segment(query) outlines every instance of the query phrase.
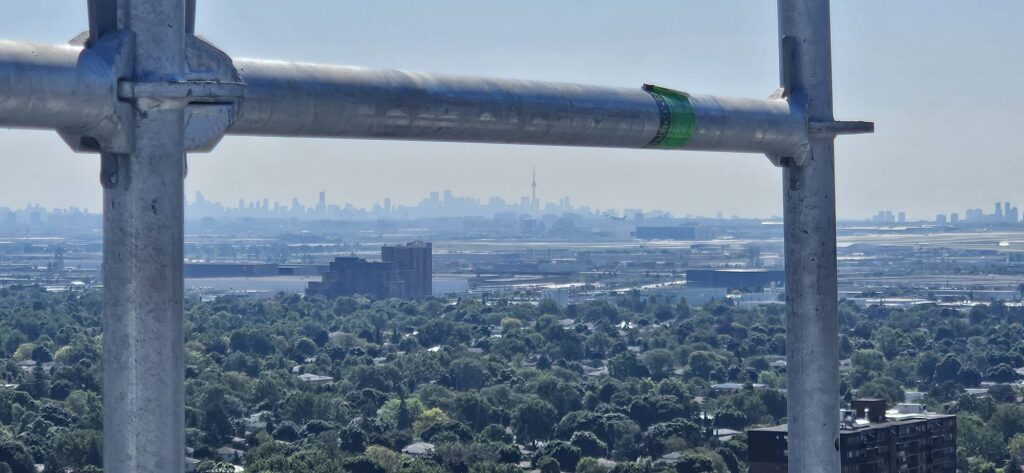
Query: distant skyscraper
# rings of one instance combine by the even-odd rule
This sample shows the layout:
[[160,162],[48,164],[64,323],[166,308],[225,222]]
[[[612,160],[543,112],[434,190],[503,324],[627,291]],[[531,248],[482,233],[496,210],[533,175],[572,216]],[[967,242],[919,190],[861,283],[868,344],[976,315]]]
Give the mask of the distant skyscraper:
[[326,194],[324,190],[319,193],[319,198],[318,203],[316,209],[317,212],[322,212],[326,211]]
[[420,298],[432,295],[432,244],[418,241],[402,246],[385,246],[381,248],[381,257],[383,262],[396,264],[399,274],[399,278],[405,282],[405,296],[415,298]]
[[537,197],[537,189],[536,170],[534,166],[532,174],[531,188],[532,190],[530,204],[530,211],[533,213],[538,213],[540,210],[540,203]]
[[897,223],[897,217],[890,211],[885,211],[879,211],[872,219],[872,221],[880,223]]
[[897,219],[898,223],[906,223],[906,213],[901,211],[901,212],[898,213],[898,217]]
[[531,201],[536,203],[537,199],[537,192],[536,170],[534,166],[532,173],[532,180],[531,184],[532,190],[532,197]]
[[950,223],[954,225],[956,225],[960,223],[960,217],[958,213],[954,212],[950,214]]
[[935,222],[938,224],[946,224],[947,222],[947,216],[944,214],[937,214]]

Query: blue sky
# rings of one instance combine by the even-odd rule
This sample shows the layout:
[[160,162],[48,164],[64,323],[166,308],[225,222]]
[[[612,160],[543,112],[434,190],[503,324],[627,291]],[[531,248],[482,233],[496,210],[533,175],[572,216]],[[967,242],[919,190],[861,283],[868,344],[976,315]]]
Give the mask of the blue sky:
[[[771,94],[778,80],[775,5],[771,0],[571,0],[549,1],[425,0],[300,0],[200,0],[199,32],[233,55],[452,73],[552,80],[630,87],[652,82],[697,93],[759,97]],[[840,217],[864,217],[880,209],[906,210],[911,217],[927,217],[1007,199],[1024,204],[1022,130],[1024,123],[1024,2],[1017,0],[956,1],[950,0],[835,0],[832,5],[836,117],[844,119],[869,119],[878,123],[876,135],[842,138],[837,145],[838,203]],[[662,208],[681,214],[765,216],[781,213],[780,173],[765,158],[753,155],[343,140],[292,140],[261,138],[228,138],[212,154],[191,156],[187,188],[226,202],[264,197],[285,202],[294,197],[313,203],[317,192],[326,189],[330,203],[350,202],[364,207],[389,196],[397,203],[413,203],[431,190],[451,189],[458,194],[515,198],[529,193],[530,167],[537,166],[540,197],[553,201],[570,194],[576,203],[603,208]],[[98,158],[72,154],[52,132],[0,131],[0,149],[6,150],[5,171],[0,174],[0,206],[47,205],[99,208]],[[65,41],[86,27],[84,0],[11,0],[0,18],[0,38],[52,43]]]

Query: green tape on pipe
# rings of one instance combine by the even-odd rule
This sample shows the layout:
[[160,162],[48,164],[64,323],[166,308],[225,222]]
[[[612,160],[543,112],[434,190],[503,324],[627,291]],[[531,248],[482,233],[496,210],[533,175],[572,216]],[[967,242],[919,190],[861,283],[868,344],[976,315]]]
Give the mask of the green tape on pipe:
[[649,84],[645,84],[642,89],[652,96],[657,104],[660,116],[660,125],[656,136],[646,147],[653,148],[673,149],[683,147],[690,139],[696,127],[696,118],[689,97],[686,93]]

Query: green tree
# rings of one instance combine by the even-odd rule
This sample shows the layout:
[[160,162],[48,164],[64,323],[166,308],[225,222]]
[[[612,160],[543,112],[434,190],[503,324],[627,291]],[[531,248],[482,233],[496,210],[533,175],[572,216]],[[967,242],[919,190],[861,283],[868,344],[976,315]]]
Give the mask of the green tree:
[[1014,381],[1019,377],[1012,367],[1005,363],[1002,363],[989,369],[986,373],[986,377],[994,382],[1005,383],[1009,383]]
[[643,361],[652,378],[657,379],[662,379],[671,375],[674,367],[673,356],[669,350],[661,348],[657,348],[643,353]]
[[415,420],[408,407],[404,397],[400,399],[400,403],[396,417],[396,424],[397,428],[403,430],[412,428],[414,420]]
[[484,362],[477,358],[462,358],[451,363],[450,370],[454,384],[453,388],[460,391],[471,390],[477,390],[483,387],[488,379],[488,372],[487,367]]
[[465,442],[472,439],[473,433],[466,425],[460,422],[450,421],[435,423],[419,434],[422,439],[428,442],[433,442],[438,443],[440,438],[450,438],[460,442]]
[[46,363],[52,361],[53,357],[49,349],[42,345],[38,345],[32,350],[31,359],[39,363]]
[[639,360],[635,353],[630,351],[626,351],[611,358],[608,363],[609,374],[613,377],[622,380],[630,378],[641,378],[649,375],[647,369]]
[[578,462],[581,457],[581,450],[572,444],[564,441],[554,441],[544,445],[536,454],[541,457],[549,457],[557,460],[560,467],[568,471],[574,471]]
[[608,473],[609,469],[600,465],[596,458],[584,457],[577,464],[576,473]]
[[532,398],[523,403],[516,411],[513,420],[513,425],[518,439],[523,442],[535,442],[548,439],[553,431],[555,421],[558,413],[551,404],[538,398]]
[[715,473],[715,467],[713,461],[704,455],[698,454],[686,453],[681,456],[679,460],[675,465],[675,471],[678,473]]
[[316,354],[317,348],[316,343],[309,338],[301,337],[295,343],[294,349],[296,353],[304,358],[312,357]]
[[994,463],[977,457],[972,457],[968,459],[968,467],[965,473],[999,473]]
[[366,456],[361,455],[347,459],[342,462],[342,468],[346,471],[352,473],[388,473],[385,469]]
[[853,353],[851,359],[852,365],[855,369],[859,369],[871,373],[880,373],[884,371],[886,366],[885,357],[883,353],[877,350],[869,349],[864,350],[858,350]]
[[971,457],[978,457],[992,462],[1000,461],[1005,454],[1005,443],[999,430],[971,415],[960,415],[957,421],[957,441],[958,451],[957,455],[959,460],[965,460]]
[[35,463],[31,454],[24,444],[10,437],[0,437],[0,463],[7,465],[10,469],[11,473],[36,473]]
[[301,438],[299,427],[294,423],[290,421],[286,421],[279,424],[273,433],[274,439],[287,442],[295,442]]
[[1000,432],[1004,439],[1008,440],[1018,433],[1024,432],[1024,406],[1015,404],[1004,404],[997,406],[990,419],[989,424]]
[[561,467],[558,462],[558,461],[551,457],[542,457],[537,461],[535,465],[540,472],[541,473],[561,473]]
[[41,364],[38,364],[31,370],[30,375],[25,383],[23,383],[22,389],[36,398],[41,398],[45,396],[49,393],[49,384],[50,378],[47,372],[43,369]]
[[693,351],[689,356],[687,365],[691,375],[701,379],[707,379],[711,378],[713,373],[717,372],[723,369],[723,365],[726,361],[725,358],[710,351]]
[[879,377],[862,385],[857,391],[858,398],[871,398],[884,399],[888,405],[893,405],[904,401],[905,397],[905,393],[899,382],[894,379],[887,377]]
[[365,450],[367,441],[365,433],[361,430],[353,426],[349,426],[340,430],[338,434],[338,445],[342,451],[353,453],[363,452]]
[[1006,462],[1003,471],[1005,473],[1014,473],[1020,471],[1024,468],[1021,463],[1012,457]]
[[946,355],[935,367],[934,377],[937,382],[950,381],[956,381],[962,365],[959,359],[952,355]]
[[1011,438],[1007,444],[1007,452],[1014,461],[1019,464],[1024,464],[1024,433],[1017,433]]
[[596,435],[591,432],[585,431],[576,431],[571,438],[570,443],[579,449],[582,456],[599,458],[604,457],[608,454],[608,448],[607,444],[599,439]]
[[979,370],[971,366],[963,366],[958,372],[956,376],[956,381],[959,383],[969,387],[976,387],[980,385],[982,381],[982,375]]
[[56,433],[50,441],[49,455],[50,459],[48,466],[59,471],[68,469],[73,470],[89,465],[101,467],[102,459],[101,432],[93,430],[63,429],[53,429]]
[[377,446],[371,446],[366,449],[365,456],[385,470],[388,473],[398,473],[402,471],[404,460],[401,454],[383,447]]
[[445,423],[450,420],[449,416],[442,410],[438,408],[431,408],[423,411],[418,417],[413,426],[413,430],[416,435],[419,435],[436,425]]
[[207,460],[200,463],[196,466],[196,473],[230,473],[234,472],[234,467],[231,463]]
[[477,437],[477,441],[483,443],[491,442],[494,443],[512,443],[512,436],[506,432],[503,426],[496,424],[490,424],[480,431]]

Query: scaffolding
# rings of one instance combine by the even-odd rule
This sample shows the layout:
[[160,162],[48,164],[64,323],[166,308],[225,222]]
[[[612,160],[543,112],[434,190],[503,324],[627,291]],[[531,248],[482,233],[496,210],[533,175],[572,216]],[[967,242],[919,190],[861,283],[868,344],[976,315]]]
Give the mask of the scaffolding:
[[837,135],[874,131],[872,123],[833,120],[829,0],[778,0],[781,88],[767,99],[728,98],[694,94],[655,85],[627,89],[544,82],[462,77],[249,59],[234,59],[195,35],[195,0],[88,0],[89,30],[67,45],[45,45],[0,41],[0,127],[55,129],[74,151],[100,154],[104,221],[103,279],[105,291],[103,323],[104,470],[111,473],[184,471],[183,225],[186,153],[211,151],[224,135],[361,138],[764,153],[782,172],[784,195],[790,472],[839,472],[836,233],[833,142]]

